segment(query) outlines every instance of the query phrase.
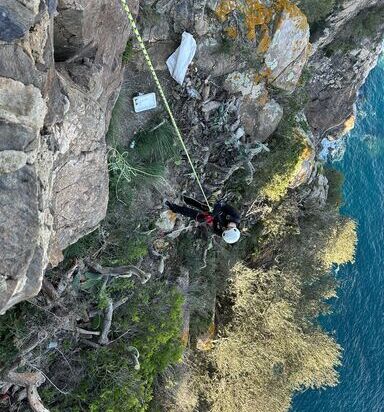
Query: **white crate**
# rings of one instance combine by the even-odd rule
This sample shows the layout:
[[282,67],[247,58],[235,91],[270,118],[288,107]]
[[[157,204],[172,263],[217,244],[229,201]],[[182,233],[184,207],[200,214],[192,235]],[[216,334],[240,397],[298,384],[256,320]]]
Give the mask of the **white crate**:
[[133,98],[134,112],[138,113],[156,108],[157,106],[156,98],[156,94],[154,93],[147,93],[149,94],[140,95],[136,97]]

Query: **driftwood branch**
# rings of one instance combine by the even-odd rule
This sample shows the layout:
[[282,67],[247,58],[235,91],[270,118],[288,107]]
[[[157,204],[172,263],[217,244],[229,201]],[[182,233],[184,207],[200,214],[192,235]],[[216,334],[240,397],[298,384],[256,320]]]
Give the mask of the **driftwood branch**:
[[33,385],[27,387],[27,395],[30,407],[35,412],[49,412],[49,410],[44,406],[38,393],[37,388],[37,387]]
[[97,273],[105,276],[118,277],[123,277],[130,278],[133,274],[140,280],[143,285],[151,278],[151,274],[145,272],[133,265],[122,266],[118,267],[103,267],[97,263],[93,263],[88,260],[87,259],[86,263],[88,267]]
[[27,388],[27,395],[30,406],[33,412],[49,412],[49,410],[44,406],[38,393],[37,389],[41,384],[45,382],[45,376],[40,372],[29,372],[19,373],[10,371],[4,379],[10,384],[19,386]]
[[101,345],[107,345],[109,342],[108,335],[110,331],[112,323],[113,311],[113,304],[112,300],[110,300],[107,308],[105,311],[105,315],[104,319],[103,328],[99,341],[100,346]]
[[88,330],[78,327],[76,327],[76,331],[80,334],[87,335],[92,335],[99,336],[100,334],[100,332],[98,331],[92,331]]

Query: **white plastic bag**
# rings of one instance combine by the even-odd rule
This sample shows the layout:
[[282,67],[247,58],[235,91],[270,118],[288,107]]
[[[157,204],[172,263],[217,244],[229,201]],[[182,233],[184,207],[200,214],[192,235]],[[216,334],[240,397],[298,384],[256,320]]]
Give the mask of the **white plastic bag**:
[[181,44],[172,55],[168,58],[166,63],[172,77],[181,85],[183,84],[188,68],[194,57],[196,52],[197,46],[196,42],[194,38],[190,33],[184,32],[182,36]]

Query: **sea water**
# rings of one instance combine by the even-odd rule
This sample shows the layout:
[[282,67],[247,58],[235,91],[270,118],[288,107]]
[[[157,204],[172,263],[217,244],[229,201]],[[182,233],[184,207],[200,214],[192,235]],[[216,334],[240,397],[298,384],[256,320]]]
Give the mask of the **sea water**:
[[344,265],[336,272],[340,283],[338,298],[333,304],[334,312],[321,322],[343,347],[343,365],[339,368],[340,384],[336,387],[323,390],[309,390],[304,393],[296,395],[292,407],[292,412],[384,412],[384,56],[378,65],[371,73],[361,90],[357,105],[356,127],[347,138],[345,155],[341,161],[333,162],[332,166],[342,171],[345,175],[344,194],[345,203],[341,210],[343,214],[353,217],[358,223],[358,244],[355,264]]

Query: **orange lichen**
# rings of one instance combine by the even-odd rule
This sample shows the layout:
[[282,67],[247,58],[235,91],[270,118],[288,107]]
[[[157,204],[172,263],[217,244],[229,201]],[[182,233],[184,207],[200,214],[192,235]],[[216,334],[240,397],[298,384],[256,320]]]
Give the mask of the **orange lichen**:
[[254,40],[256,37],[256,26],[263,26],[267,24],[271,21],[273,13],[272,9],[263,4],[258,0],[246,0],[247,5],[244,10],[245,20],[247,28],[247,38],[250,40]]
[[236,27],[231,26],[227,28],[226,27],[225,31],[228,37],[232,39],[236,39],[238,35],[238,31],[237,31]]
[[268,27],[266,24],[262,26],[262,37],[257,49],[257,52],[262,54],[266,53],[269,48],[270,44],[271,44],[271,40]]
[[218,5],[215,12],[220,21],[224,22],[229,14],[239,6],[235,0],[221,0]]
[[300,155],[300,159],[303,160],[310,160],[312,158],[313,154],[313,148],[306,144],[303,149]]
[[[300,30],[306,30],[309,28],[307,18],[303,12],[294,4],[288,0],[278,0],[274,3],[273,7],[276,13],[284,11],[289,14],[292,19],[296,17],[295,21],[297,26]],[[282,23],[282,20],[280,19],[278,26]]]

